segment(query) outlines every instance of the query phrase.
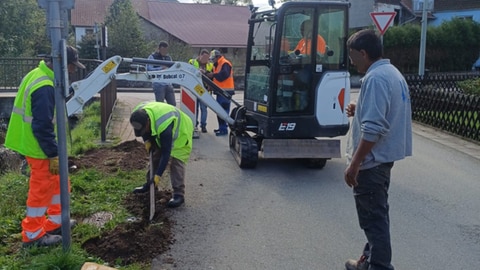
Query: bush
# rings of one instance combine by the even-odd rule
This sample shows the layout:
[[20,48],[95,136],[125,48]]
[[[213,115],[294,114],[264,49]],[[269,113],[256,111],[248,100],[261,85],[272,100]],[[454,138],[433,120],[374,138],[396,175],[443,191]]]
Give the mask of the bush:
[[[433,72],[470,71],[473,64],[478,57],[480,50],[480,23],[471,20],[457,19],[445,22],[437,27],[428,27],[427,34],[425,61],[425,67]],[[414,73],[418,72],[419,53],[420,49],[421,26],[416,24],[407,24],[407,25],[391,27],[384,35],[384,55],[387,58],[404,73]]]
[[458,82],[458,86],[463,90],[465,94],[477,95],[480,96],[480,79],[474,79],[470,80],[466,80],[461,82]]

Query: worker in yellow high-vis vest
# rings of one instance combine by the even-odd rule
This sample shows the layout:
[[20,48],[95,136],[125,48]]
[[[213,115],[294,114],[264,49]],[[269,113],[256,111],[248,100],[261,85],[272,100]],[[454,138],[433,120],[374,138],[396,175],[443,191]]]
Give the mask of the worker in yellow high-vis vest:
[[[49,246],[58,244],[62,242],[61,231],[60,178],[59,172],[58,149],[54,124],[55,104],[54,73],[51,59],[41,60],[38,66],[27,74],[21,81],[14,104],[5,139],[5,146],[25,156],[30,168],[30,176],[26,215],[21,224],[22,230],[23,246]],[[73,73],[77,67],[84,69],[84,65],[79,62],[77,50],[71,46],[67,46],[67,54],[68,72]],[[70,225],[75,225],[73,219]]]
[[[194,66],[198,69],[204,74],[208,73],[213,72],[213,63],[209,61],[210,53],[207,49],[202,49],[199,54],[197,58],[191,59],[187,62]],[[202,134],[207,132],[206,126],[207,124],[207,105],[202,102],[199,99],[197,103],[196,116],[196,120],[195,127],[196,129],[199,123],[200,123],[201,130]],[[200,122],[198,121],[199,114],[201,114],[200,118]]]
[[150,172],[147,173],[147,182],[142,186],[135,189],[133,193],[143,193],[148,191],[149,187],[152,182],[157,186],[167,167],[170,160],[170,177],[173,193],[171,200],[167,203],[167,207],[178,207],[184,203],[185,191],[185,167],[189,159],[192,148],[193,123],[190,117],[179,109],[169,104],[161,102],[144,102],[135,107],[130,119],[130,123],[134,129],[135,136],[143,138],[147,153],[153,150],[152,164],[154,175],[153,179],[150,178]]

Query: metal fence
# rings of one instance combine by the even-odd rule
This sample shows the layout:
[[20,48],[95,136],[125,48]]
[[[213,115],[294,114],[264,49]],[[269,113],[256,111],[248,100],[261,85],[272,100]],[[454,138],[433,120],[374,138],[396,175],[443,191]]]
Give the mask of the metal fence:
[[422,77],[417,75],[405,75],[411,93],[412,109],[412,116],[413,120],[429,125],[465,138],[480,142],[480,96],[470,95],[464,94],[457,84],[460,81],[480,78],[478,74],[433,74]]
[[[468,79],[475,79],[480,78],[480,73],[458,74],[451,74],[444,73],[440,74],[429,74],[423,77],[416,75],[404,75],[407,81],[411,92],[413,119],[424,124],[458,135],[465,138],[480,142],[480,96],[465,95],[459,87],[457,83]],[[0,93],[3,91],[9,92],[16,91],[24,75],[37,66],[41,58],[0,58]],[[122,87],[123,83],[117,80],[116,84],[110,84],[104,90],[100,92],[101,97],[102,117],[102,140],[104,140],[105,132],[115,104],[117,95],[117,87]],[[70,78],[74,81],[84,78],[92,71],[93,71],[100,61],[96,60],[83,59],[79,60],[88,67],[84,70],[77,70],[77,74]],[[119,72],[127,72],[130,67],[123,65],[119,67]],[[132,85],[124,85],[127,87]]]
[[[16,92],[23,77],[31,70],[38,66],[38,64],[42,58],[0,58],[0,93],[5,92]],[[113,81],[100,91],[101,123],[101,138],[102,142],[106,142],[106,134],[109,123],[111,119],[113,110],[117,100],[117,89],[116,82]],[[102,61],[85,59],[79,59],[86,67],[86,69],[77,69],[76,73],[69,78],[72,82],[83,79],[98,66],[98,64]]]

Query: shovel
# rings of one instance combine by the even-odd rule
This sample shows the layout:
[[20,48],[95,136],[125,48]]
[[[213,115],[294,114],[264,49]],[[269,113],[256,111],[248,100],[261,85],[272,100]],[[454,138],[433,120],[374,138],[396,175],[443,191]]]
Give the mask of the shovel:
[[155,184],[153,178],[154,178],[153,159],[153,151],[150,151],[149,155],[150,171],[150,178],[151,182],[150,187],[150,212],[149,221],[152,221],[153,218],[155,213]]

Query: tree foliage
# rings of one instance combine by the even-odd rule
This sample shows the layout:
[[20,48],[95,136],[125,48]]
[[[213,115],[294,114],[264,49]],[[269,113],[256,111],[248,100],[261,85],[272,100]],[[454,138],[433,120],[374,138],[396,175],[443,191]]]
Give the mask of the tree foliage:
[[140,20],[135,11],[130,0],[114,0],[109,10],[109,13],[105,21],[105,24],[108,28],[108,41],[107,58],[116,55],[120,55],[123,57],[137,57],[145,55],[149,52],[147,41],[145,39],[140,26]]
[[34,56],[40,53],[50,53],[50,42],[46,34],[46,18],[45,11],[39,8],[36,0],[0,0],[0,56],[6,57],[27,56]]
[[[452,71],[463,71],[470,70],[472,65],[479,56],[480,48],[480,24],[472,20],[468,20],[456,18],[443,23],[437,27],[428,27],[427,32],[425,63],[425,67],[431,71],[439,72]],[[403,72],[412,73],[418,71],[419,54],[421,31],[420,25],[408,24],[409,25],[391,27],[384,35],[384,49],[386,58],[390,58],[393,64],[400,68]]]
[[81,37],[83,38],[81,40],[78,44],[79,50],[79,54],[81,58],[92,59],[96,59],[100,57],[101,59],[101,54],[97,53],[97,48],[94,46],[98,43],[97,42],[95,34],[89,33]]

